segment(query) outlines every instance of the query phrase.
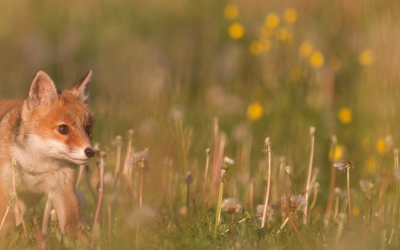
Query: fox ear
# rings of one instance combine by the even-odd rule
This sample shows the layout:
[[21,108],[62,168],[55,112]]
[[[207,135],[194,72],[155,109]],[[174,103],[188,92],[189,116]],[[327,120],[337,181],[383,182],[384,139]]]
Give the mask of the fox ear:
[[85,103],[87,102],[89,96],[88,91],[88,84],[90,81],[92,76],[92,72],[90,69],[86,74],[71,87],[68,90],[79,100]]
[[53,101],[55,101],[58,97],[56,88],[51,78],[43,71],[39,71],[35,76],[32,82],[29,93],[28,99],[28,103],[29,109],[33,110],[38,107],[41,107],[45,109],[49,108]]

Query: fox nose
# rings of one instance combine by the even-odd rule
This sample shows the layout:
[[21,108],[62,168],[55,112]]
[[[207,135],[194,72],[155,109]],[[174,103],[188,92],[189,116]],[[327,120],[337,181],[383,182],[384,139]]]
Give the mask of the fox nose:
[[91,148],[86,148],[84,151],[85,155],[89,158],[93,157],[95,153],[95,151]]

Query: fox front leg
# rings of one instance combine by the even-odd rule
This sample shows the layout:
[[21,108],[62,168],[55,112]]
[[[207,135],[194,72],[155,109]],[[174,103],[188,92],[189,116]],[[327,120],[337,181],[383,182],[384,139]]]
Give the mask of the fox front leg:
[[57,215],[61,232],[74,239],[78,239],[77,238],[80,232],[84,228],[80,220],[79,208],[79,204],[77,196],[75,194],[74,189],[75,188],[71,187],[67,189],[56,190],[53,196],[53,204],[55,208]]

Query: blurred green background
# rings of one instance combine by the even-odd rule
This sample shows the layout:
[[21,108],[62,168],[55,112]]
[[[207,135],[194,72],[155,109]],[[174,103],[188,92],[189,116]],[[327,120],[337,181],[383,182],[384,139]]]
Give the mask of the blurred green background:
[[[324,191],[328,190],[330,164],[328,160],[330,135],[337,134],[339,146],[334,158],[355,161],[354,187],[359,190],[358,179],[363,178],[374,180],[392,164],[391,150],[399,139],[399,126],[400,36],[399,22],[400,4],[398,0],[328,1],[308,0],[256,1],[252,0],[224,1],[200,0],[196,1],[178,0],[163,1],[159,0],[135,1],[120,0],[82,1],[2,1],[0,7],[0,99],[26,98],[33,75],[39,70],[44,70],[52,77],[59,89],[67,88],[90,68],[95,74],[90,85],[90,106],[96,117],[94,140],[107,150],[114,151],[112,143],[116,135],[124,135],[131,128],[135,129],[134,150],[150,149],[150,171],[146,178],[146,202],[156,204],[166,184],[162,181],[169,163],[182,178],[186,174],[179,165],[174,117],[180,116],[191,146],[187,154],[188,168],[192,173],[200,190],[205,162],[204,150],[212,146],[212,126],[214,117],[218,117],[220,130],[225,132],[228,138],[225,154],[238,161],[231,174],[232,178],[241,169],[240,158],[243,146],[251,144],[250,162],[248,172],[256,175],[257,201],[261,203],[264,184],[265,155],[261,152],[264,138],[271,137],[275,168],[280,156],[286,156],[287,164],[293,166],[297,191],[304,188],[310,147],[308,127],[316,126],[316,143],[314,165],[321,170],[319,179]],[[344,187],[346,179],[338,175],[338,185]],[[325,206],[327,195],[317,202]],[[110,164],[107,171],[112,171],[114,165]]]

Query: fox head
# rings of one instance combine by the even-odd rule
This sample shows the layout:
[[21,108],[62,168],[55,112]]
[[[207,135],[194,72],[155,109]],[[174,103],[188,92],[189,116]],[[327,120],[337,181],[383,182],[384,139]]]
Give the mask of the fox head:
[[92,113],[87,105],[88,93],[88,84],[92,75],[92,71],[90,71],[69,88],[61,91],[57,90],[51,78],[44,71],[40,71],[35,75],[30,88],[29,94],[22,107],[21,124],[19,135],[19,140],[24,147],[34,153],[37,158],[51,158],[68,161],[77,164],[85,164],[95,153],[92,147],[91,141],[92,137],[92,128],[94,120]]

